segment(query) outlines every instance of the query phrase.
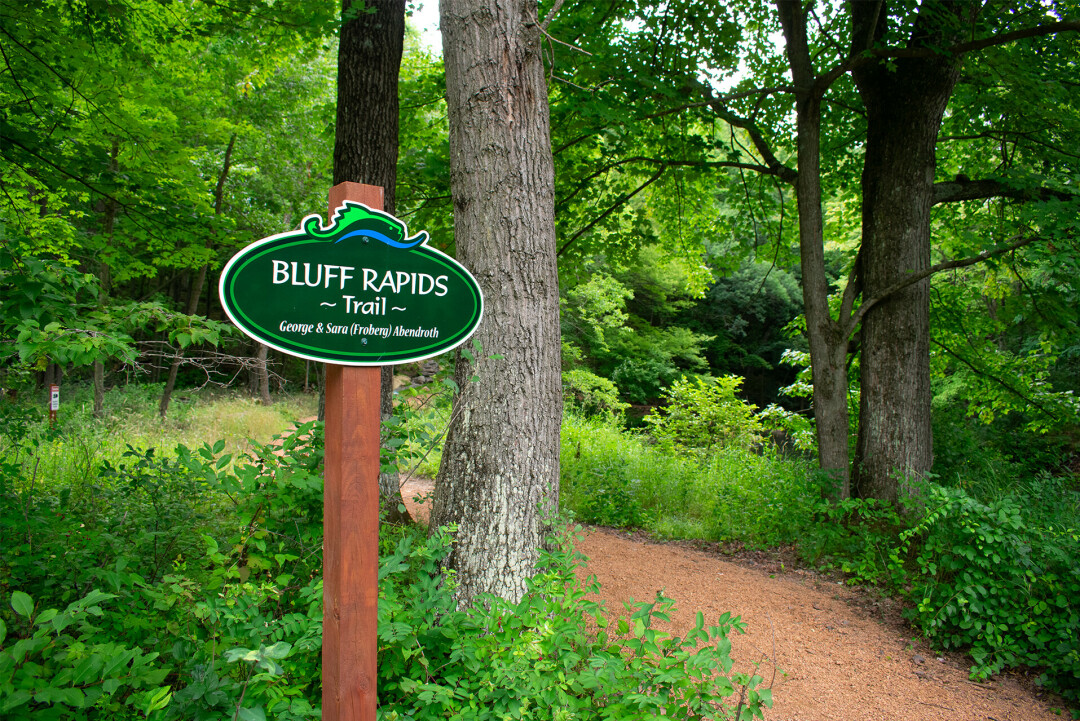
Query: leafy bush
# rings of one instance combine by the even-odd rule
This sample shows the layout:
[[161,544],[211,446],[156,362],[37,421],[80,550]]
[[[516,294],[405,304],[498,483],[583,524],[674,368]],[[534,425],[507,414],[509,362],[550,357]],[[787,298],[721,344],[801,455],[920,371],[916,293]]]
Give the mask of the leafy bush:
[[102,638],[101,629],[93,625],[93,619],[105,615],[100,605],[117,597],[95,590],[83,598],[71,603],[62,611],[52,608],[35,613],[33,598],[21,591],[11,593],[10,604],[23,631],[13,643],[5,643],[8,630],[4,621],[0,618],[0,713],[8,721],[95,717],[99,718],[146,717],[170,703],[169,686],[161,686],[169,670],[155,662],[159,654]]
[[1060,514],[1042,506],[1070,500],[1074,515],[1077,508],[1077,492],[1068,490],[1061,481],[1044,477],[1028,498],[1009,496],[983,504],[960,490],[930,485],[921,519],[901,535],[902,542],[894,552],[890,570],[912,587],[908,594],[915,606],[910,616],[928,638],[946,648],[967,648],[973,659],[972,675],[982,679],[1007,667],[1032,666],[1046,669],[1041,680],[1074,702],[1080,700],[1080,524],[1063,524],[1053,519]]
[[[5,436],[0,517],[4,539],[0,561],[14,614],[0,606],[0,686],[31,691],[5,700],[25,699],[9,709],[41,718],[76,719],[173,718],[297,719],[318,717],[321,639],[322,447],[319,430],[309,423],[277,446],[260,446],[240,460],[222,454],[224,441],[192,450],[179,446],[172,457],[133,448],[116,465],[103,461],[96,476],[84,485],[26,476],[36,465],[26,462],[26,440]],[[46,605],[75,596],[65,612],[46,610],[30,619],[31,597]],[[87,659],[114,655],[129,667],[105,665]]]
[[736,397],[743,379],[737,376],[726,376],[715,379],[705,379],[697,377],[684,377],[676,381],[662,394],[667,402],[644,420],[652,427],[652,433],[662,445],[678,450],[690,449],[707,457],[714,449],[732,447],[748,448],[762,440],[764,430],[760,421],[754,414],[756,407]]
[[[836,502],[821,500],[817,503],[813,522],[798,539],[799,554],[807,561],[825,568],[838,569],[851,576],[849,582],[887,585],[890,580],[890,565],[898,534],[906,528],[906,521],[892,504],[873,499],[846,498]],[[825,479],[823,487],[831,480]]]
[[[322,436],[319,424],[304,425],[277,446],[259,446],[238,458],[224,452],[224,441],[167,453],[130,447],[120,459],[87,457],[92,469],[86,477],[35,475],[36,414],[13,414],[0,437],[0,571],[0,701],[5,719],[115,720],[230,719],[290,721],[320,717],[322,621]],[[445,530],[427,538],[418,528],[385,526],[380,543],[379,688],[381,718],[501,718],[512,715],[607,718],[702,718],[759,717],[771,699],[760,678],[731,673],[729,634],[743,629],[738,619],[725,616],[709,628],[701,618],[684,640],[659,634],[652,625],[671,612],[670,598],[634,607],[613,636],[605,635],[606,617],[575,578],[577,559],[566,547],[545,556],[527,595],[519,605],[488,597],[469,610],[456,609],[452,581],[438,567],[452,540]],[[95,446],[67,436],[65,445],[49,446],[51,453],[83,452]],[[413,443],[415,433],[406,427],[400,436]]]
[[630,405],[620,400],[619,390],[613,382],[582,368],[562,372],[563,397],[565,406],[576,412],[587,415],[598,414],[609,414],[615,417],[620,417]]

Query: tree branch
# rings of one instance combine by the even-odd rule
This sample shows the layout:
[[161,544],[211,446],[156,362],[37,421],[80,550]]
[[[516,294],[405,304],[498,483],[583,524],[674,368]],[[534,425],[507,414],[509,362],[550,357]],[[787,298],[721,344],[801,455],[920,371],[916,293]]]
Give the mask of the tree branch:
[[564,208],[568,202],[586,187],[588,183],[607,172],[620,166],[632,163],[645,163],[667,167],[689,167],[715,169],[720,168],[735,168],[749,170],[768,175],[774,175],[769,168],[758,164],[742,163],[734,161],[665,160],[641,156],[633,156],[608,163],[589,175],[583,178],[571,192],[556,203],[556,210],[558,211]]
[[124,135],[136,142],[138,141],[128,130],[116,122],[97,104],[78,89],[75,84],[62,75],[49,63],[0,26],[0,31],[24,52],[36,60],[73,92],[83,99],[88,105],[96,111],[110,124],[114,126]]
[[[862,245],[860,245],[850,271],[848,279],[843,292],[838,317],[839,324],[844,328],[848,327],[844,319],[851,317],[856,298],[861,294],[862,286],[860,271]],[[858,323],[854,323],[850,325],[850,331],[847,335],[854,331]]]
[[565,1],[566,0],[556,0],[554,5],[544,18],[540,25],[540,31],[547,35],[546,30],[550,25],[554,18],[561,8]]
[[790,184],[794,183],[798,175],[797,171],[788,167],[779,161],[758,127],[753,121],[736,115],[725,105],[721,99],[713,95],[711,89],[703,85],[699,85],[711,108],[719,117],[734,127],[738,127],[746,131],[768,170],[767,172]]
[[[1080,21],[1062,21],[1022,29],[1000,35],[957,44],[941,50],[932,48],[867,48],[860,50],[854,46],[852,54],[834,68],[815,78],[814,91],[819,97],[840,77],[856,67],[876,59],[929,58],[944,54],[963,54],[1024,39],[1049,35],[1065,32],[1080,32]],[[871,30],[877,23],[870,24]]]
[[960,180],[935,183],[933,187],[932,204],[1003,197],[1030,200],[1044,200],[1052,198],[1065,201],[1077,199],[1080,195],[1046,188],[1015,188],[995,179],[969,180]]
[[708,100],[690,103],[643,116],[638,119],[652,119],[680,112],[684,110],[710,106],[716,102],[722,102],[756,96],[764,96],[782,93],[794,93],[794,86],[781,85],[736,92],[714,97]]
[[556,253],[557,258],[573,243],[581,236],[587,232],[609,215],[660,178],[667,168],[666,163],[651,177],[636,189],[630,193],[625,195],[620,198],[610,207],[603,213],[574,234]]
[[[81,177],[70,172],[61,166],[39,154],[11,137],[4,135],[0,135],[0,140],[13,146],[17,147],[51,167],[58,172],[85,187],[91,191],[115,203],[131,213],[141,216],[150,223],[150,227],[139,226],[130,215],[129,219],[152,237],[159,240],[167,240],[150,229],[155,226],[160,227],[160,222],[140,210],[135,206],[122,202],[113,195],[102,190]],[[19,166],[24,167],[5,155],[0,155],[7,161]]]
[[921,58],[932,57],[943,54],[959,55],[1034,37],[1041,37],[1066,32],[1080,32],[1080,21],[1061,21],[1059,22],[1043,24],[998,35],[957,44],[941,50],[930,48],[922,48],[870,49],[869,54],[878,58]]
[[1052,419],[1059,420],[1059,416],[1035,400],[1029,397],[999,377],[992,375],[986,371],[977,367],[970,361],[932,337],[930,342],[966,366],[977,375],[993,381],[1025,402],[1037,408]]
[[1035,235],[1017,239],[1006,246],[991,250],[984,251],[974,256],[957,260],[943,261],[918,272],[914,272],[890,286],[877,296],[864,301],[854,313],[844,327],[845,335],[850,335],[865,316],[869,310],[892,295],[941,271],[970,266],[1015,250],[1031,243],[1038,239]]

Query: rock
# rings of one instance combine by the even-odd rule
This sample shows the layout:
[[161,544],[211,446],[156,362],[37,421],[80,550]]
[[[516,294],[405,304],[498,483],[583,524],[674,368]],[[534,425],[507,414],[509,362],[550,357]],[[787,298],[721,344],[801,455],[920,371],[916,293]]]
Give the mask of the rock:
[[393,387],[395,390],[401,387],[405,386],[409,386],[411,383],[411,379],[409,376],[401,375],[395,375],[393,378]]
[[912,661],[917,664],[925,664],[925,659],[921,654],[916,654],[912,657]]

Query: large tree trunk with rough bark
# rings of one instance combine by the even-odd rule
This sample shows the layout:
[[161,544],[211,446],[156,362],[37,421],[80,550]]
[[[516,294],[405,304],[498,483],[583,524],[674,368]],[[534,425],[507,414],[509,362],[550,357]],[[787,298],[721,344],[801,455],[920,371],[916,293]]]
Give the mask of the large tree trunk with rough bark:
[[[396,169],[399,139],[399,114],[398,84],[405,26],[405,0],[365,0],[362,10],[344,24],[341,29],[338,61],[337,118],[334,157],[334,183],[355,182],[383,187],[383,210],[391,214],[396,213]],[[402,500],[397,473],[380,473],[380,499],[387,520],[400,523],[410,520],[408,514],[399,510]],[[381,414],[384,421],[393,411],[393,366],[388,365],[381,368]],[[347,14],[354,4],[353,0],[343,0],[343,13]]]
[[555,260],[554,187],[548,110],[536,3],[526,0],[443,0],[440,4],[450,128],[451,174],[457,258],[476,275],[485,297],[484,318],[474,338],[483,345],[473,364],[460,354],[455,374],[459,387],[435,491],[431,527],[455,523],[459,529],[447,564],[456,571],[458,603],[465,604],[484,592],[518,600],[523,594],[550,525],[546,522],[557,509],[561,407],[557,273]]
[[[872,307],[862,321],[860,370],[861,382],[860,416],[853,481],[856,494],[894,503],[912,494],[912,483],[929,471],[932,465],[931,400],[929,361],[929,277],[890,295],[887,290],[907,276],[930,267],[930,220],[936,164],[935,147],[943,113],[959,75],[960,58],[942,55],[925,58],[898,58],[888,65],[884,62],[860,65],[853,74],[866,111],[867,136],[862,183],[863,236],[858,270],[864,304],[888,295]],[[954,20],[961,21],[969,3],[925,2],[908,47],[950,44],[962,23],[944,24],[941,17],[955,13]],[[881,35],[883,22],[859,3],[853,3],[855,36]]]

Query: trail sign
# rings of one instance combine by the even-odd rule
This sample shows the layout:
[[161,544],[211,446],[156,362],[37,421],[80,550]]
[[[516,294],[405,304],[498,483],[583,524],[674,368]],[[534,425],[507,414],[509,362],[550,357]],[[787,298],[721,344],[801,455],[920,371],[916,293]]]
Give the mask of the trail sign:
[[327,228],[321,226],[319,215],[306,216],[299,230],[266,237],[242,249],[226,264],[220,279],[220,294],[226,313],[244,333],[269,346],[294,356],[341,365],[364,366],[407,363],[443,353],[465,342],[482,319],[483,303],[480,287],[470,273],[454,259],[427,245],[428,235],[424,230],[410,238],[406,224],[392,215],[349,199],[336,209]]

